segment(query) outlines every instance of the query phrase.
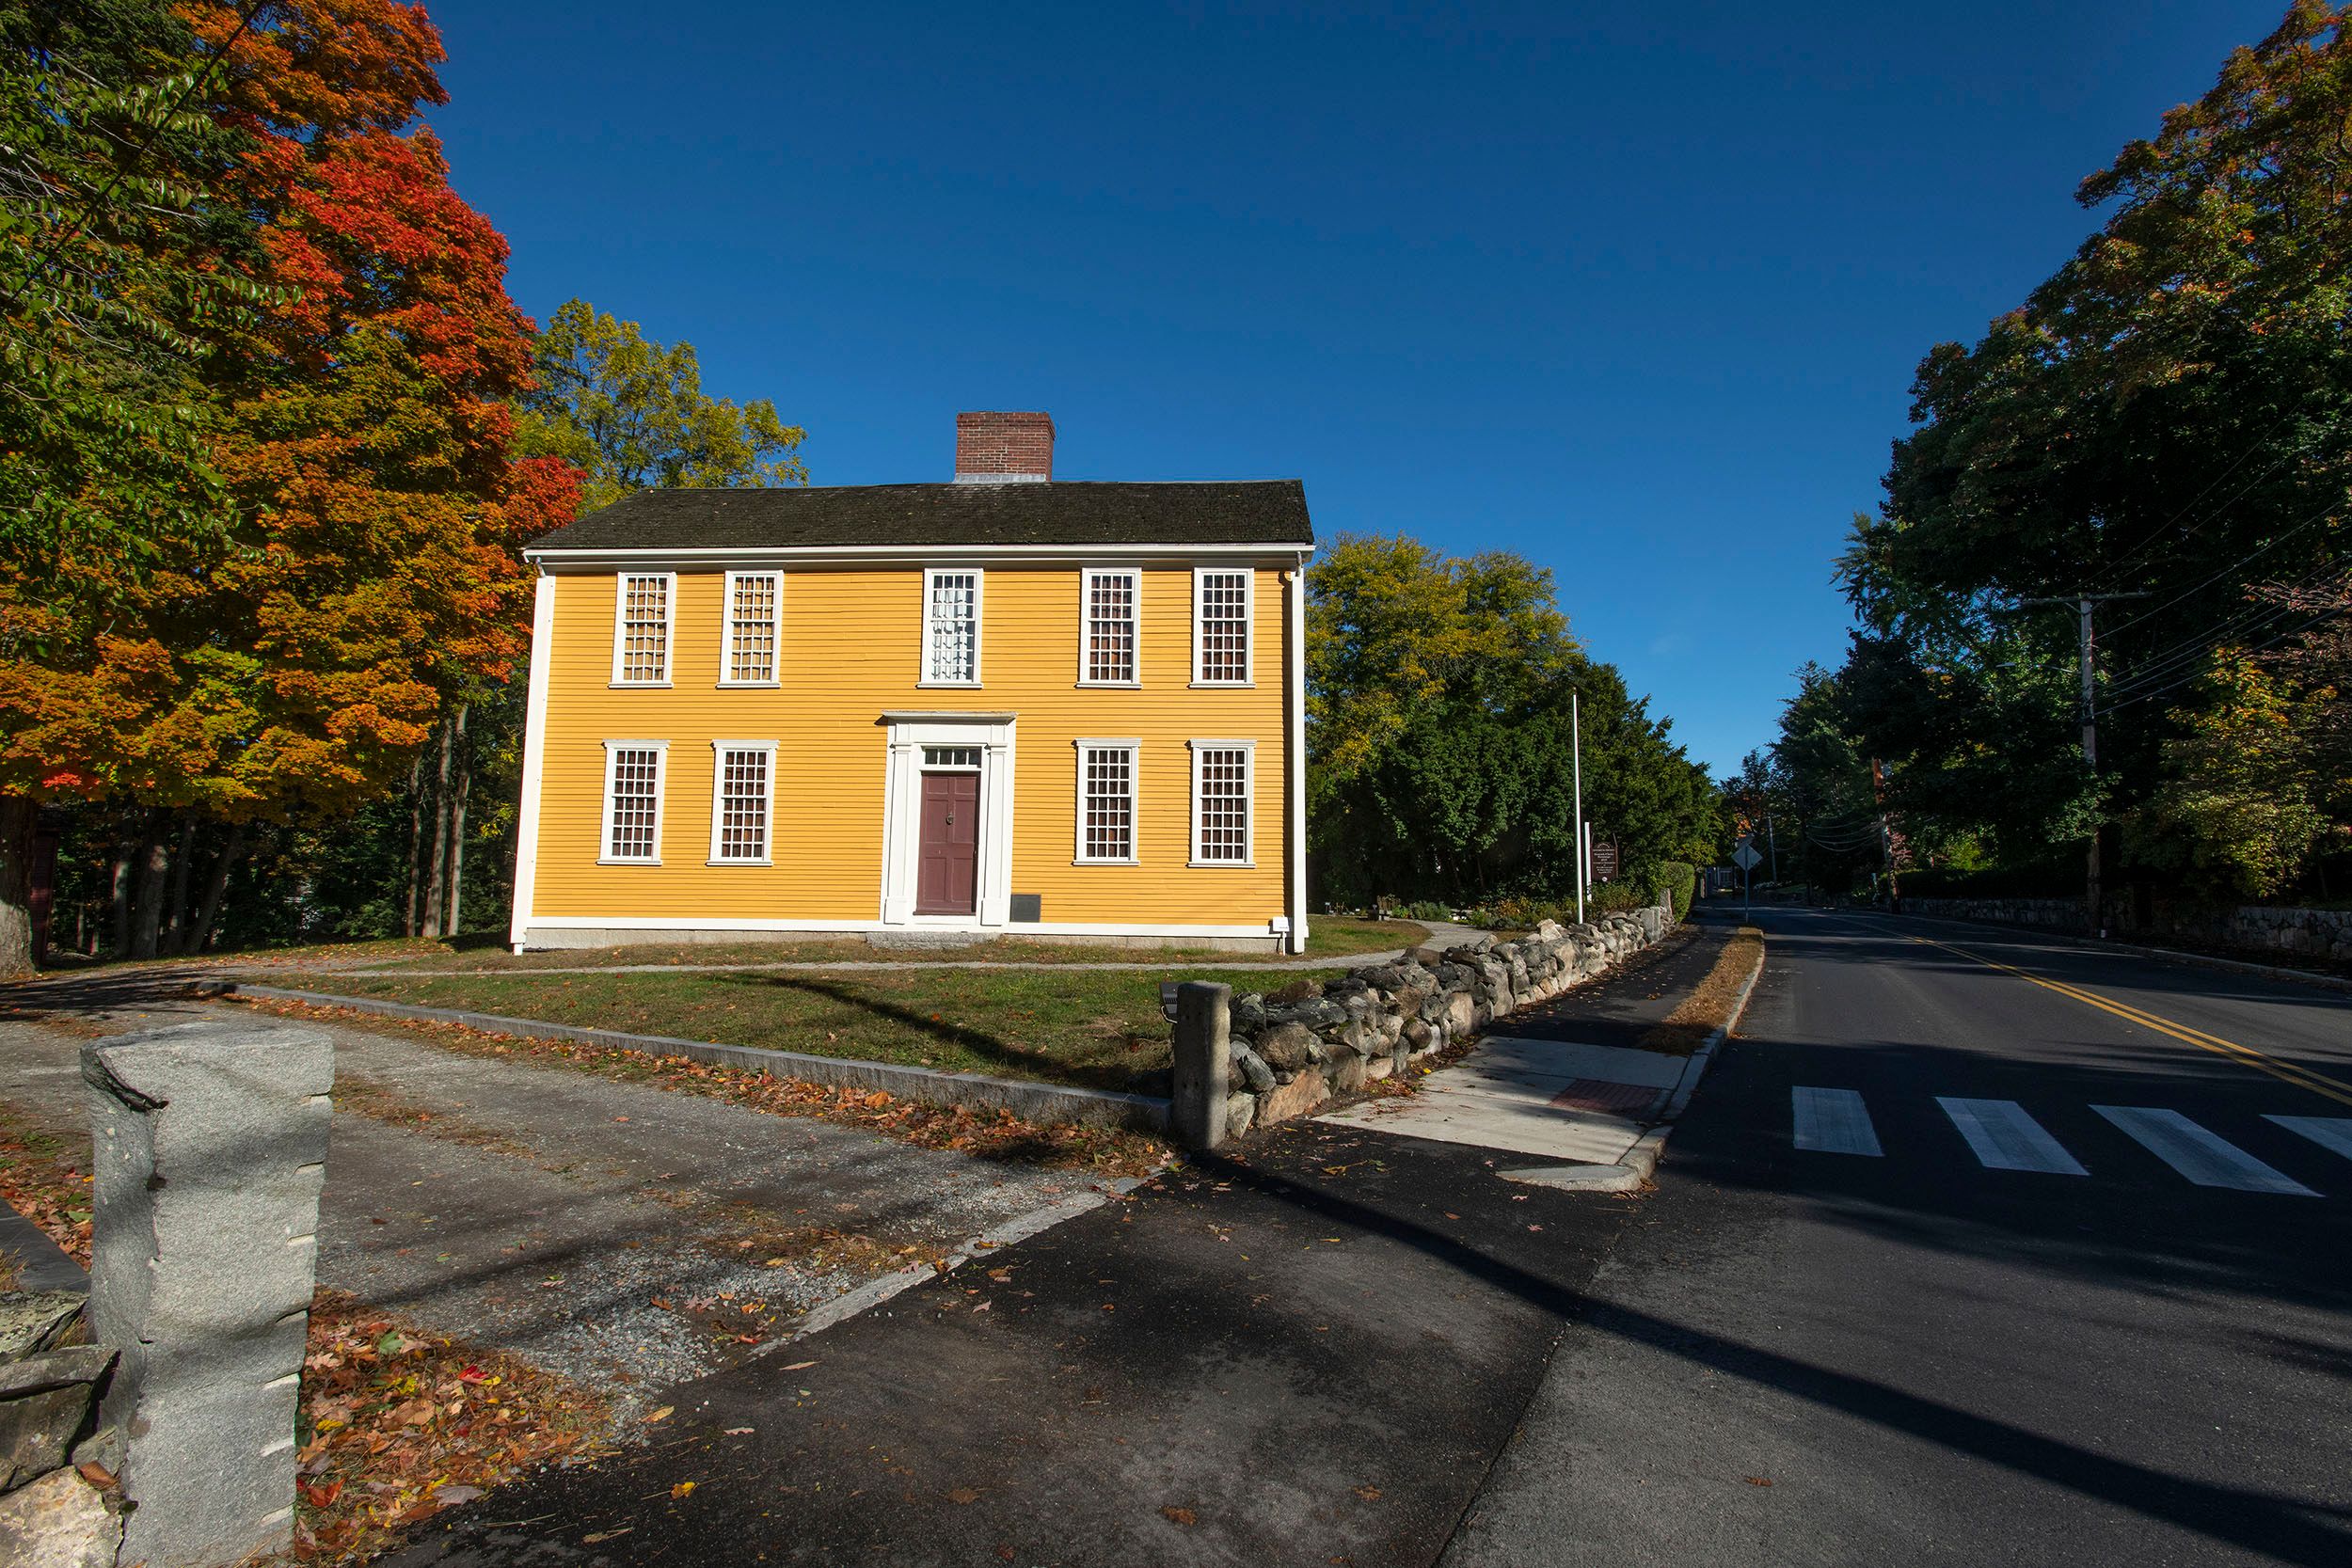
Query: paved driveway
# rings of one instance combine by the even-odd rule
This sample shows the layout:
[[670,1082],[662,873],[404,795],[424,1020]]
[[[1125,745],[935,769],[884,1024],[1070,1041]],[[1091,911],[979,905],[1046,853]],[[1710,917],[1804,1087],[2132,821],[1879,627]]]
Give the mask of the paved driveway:
[[[426,1329],[513,1350],[542,1367],[619,1392],[625,1405],[741,1357],[794,1316],[885,1273],[955,1250],[981,1232],[1089,1189],[1084,1174],[929,1150],[820,1120],[778,1116],[566,1069],[452,1052],[405,1031],[335,1024],[337,1109],[321,1223],[320,1276]],[[246,1009],[195,1001],[151,981],[48,983],[11,993],[21,1016],[0,1022],[0,1102],[74,1149],[87,1146],[77,1052],[85,1037]]]

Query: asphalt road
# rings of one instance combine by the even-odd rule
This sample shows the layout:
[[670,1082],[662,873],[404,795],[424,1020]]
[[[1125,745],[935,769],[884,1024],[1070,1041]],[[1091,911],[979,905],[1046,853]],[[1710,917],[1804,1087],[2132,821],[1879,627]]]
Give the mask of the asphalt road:
[[1450,1568],[1546,1564],[2352,1564],[2352,996],[1947,923],[1772,910],[1768,965],[1740,1033],[1701,1088],[1649,1198],[1594,1277],[1516,1435],[1445,1550]]

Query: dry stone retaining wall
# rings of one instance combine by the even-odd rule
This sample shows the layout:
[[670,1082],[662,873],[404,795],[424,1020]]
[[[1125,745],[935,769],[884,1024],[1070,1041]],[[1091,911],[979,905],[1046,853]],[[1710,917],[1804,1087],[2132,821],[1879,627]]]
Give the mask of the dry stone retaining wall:
[[1391,962],[1356,969],[1327,984],[1305,976],[1269,992],[1235,996],[1229,1014],[1232,1066],[1226,1085],[1227,1135],[1308,1113],[1335,1094],[1350,1092],[1404,1068],[1407,1063],[1476,1034],[1512,1010],[1550,997],[1660,941],[1674,925],[1670,910],[1662,904],[1567,927],[1548,920],[1525,939],[1500,942],[1490,938],[1447,948],[1419,947]]
[[[2216,908],[2159,905],[2145,923],[2133,919],[2122,899],[2110,904],[2107,925],[2116,932],[2154,939],[2173,935],[2258,953],[2283,953],[2352,963],[2352,911],[2290,907],[2245,906]],[[1906,898],[1902,899],[1905,912],[2074,932],[2082,928],[2084,905],[2081,899],[1972,898]]]

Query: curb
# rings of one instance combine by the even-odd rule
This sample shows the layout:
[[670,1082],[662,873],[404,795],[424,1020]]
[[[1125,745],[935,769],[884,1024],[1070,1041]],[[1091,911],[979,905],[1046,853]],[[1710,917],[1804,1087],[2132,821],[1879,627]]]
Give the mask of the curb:
[[1623,1193],[1636,1191],[1650,1183],[1674,1129],[1673,1123],[1683,1112],[1717,1049],[1738,1025],[1764,967],[1766,952],[1760,928],[1746,927],[1758,932],[1759,945],[1756,965],[1740,987],[1728,1016],[1692,1054],[1662,1114],[1661,1122],[1641,1135],[1618,1163],[1602,1165],[1554,1165],[1497,1171],[1503,1180],[1567,1191]]
[[1905,913],[1889,916],[1882,910],[1821,911],[1841,914],[1858,913],[1994,931],[2014,932],[2057,942],[2083,951],[2124,954],[2191,966],[2285,981],[2352,994],[2352,978],[2315,972],[2114,941],[2100,941],[2030,926],[1948,916]]
[[1164,1132],[1169,1101],[1155,1097],[1062,1086],[901,1065],[851,1060],[771,1049],[729,1045],[364,998],[229,981],[217,994],[340,1007],[381,1016],[448,1022],[488,1033],[600,1045],[673,1056],[827,1085],[877,1090],[929,1104],[1006,1110],[1027,1120]]
[[809,1310],[787,1335],[767,1342],[749,1353],[746,1360],[756,1359],[798,1343],[887,1301],[909,1289],[946,1275],[980,1256],[988,1256],[1132,1193],[1151,1178],[1121,1178],[1013,1218],[968,1241],[938,1265],[915,1264],[884,1275]]

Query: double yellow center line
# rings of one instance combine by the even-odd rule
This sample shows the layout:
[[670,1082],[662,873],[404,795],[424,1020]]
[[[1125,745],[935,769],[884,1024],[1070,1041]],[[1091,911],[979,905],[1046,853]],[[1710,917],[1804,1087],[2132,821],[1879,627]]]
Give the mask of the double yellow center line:
[[2145,1011],[2028,972],[1935,939],[1913,935],[1909,940],[1935,946],[2124,1019],[2151,1030],[2233,1060],[2347,1106],[2352,1106],[2352,1085]]

